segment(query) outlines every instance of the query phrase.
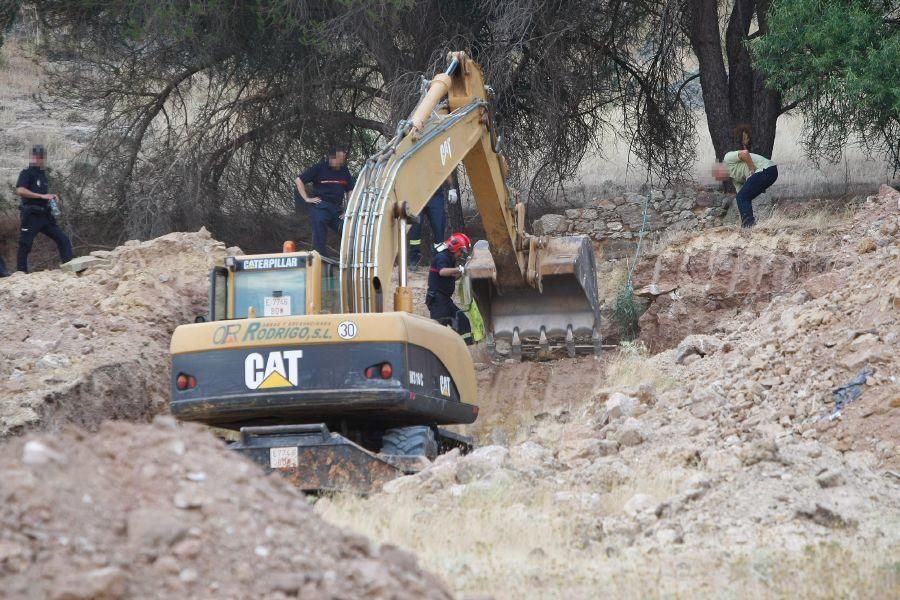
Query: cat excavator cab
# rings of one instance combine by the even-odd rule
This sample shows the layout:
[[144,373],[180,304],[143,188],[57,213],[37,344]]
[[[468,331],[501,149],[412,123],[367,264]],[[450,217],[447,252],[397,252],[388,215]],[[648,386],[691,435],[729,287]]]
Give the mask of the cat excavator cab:
[[[396,136],[364,164],[346,209],[339,260],[333,261],[313,251],[230,257],[211,272],[208,321],[178,326],[172,337],[171,411],[177,418],[241,432],[232,447],[270,470],[280,471],[305,490],[370,491],[396,476],[418,470],[442,451],[471,448],[471,440],[441,426],[473,423],[478,414],[473,362],[464,342],[453,330],[413,313],[406,258],[408,219],[417,215],[451,171],[463,163],[486,231],[486,244],[477,245],[467,271],[492,344],[506,339],[514,356],[564,347],[573,356],[580,347],[599,350],[599,308],[593,257],[588,239],[579,236],[550,239],[526,233],[524,205],[514,200],[506,185],[507,166],[498,148],[481,69],[462,52],[452,52],[447,70],[435,77],[410,117],[399,124]],[[388,311],[384,300],[396,272],[398,282]]]

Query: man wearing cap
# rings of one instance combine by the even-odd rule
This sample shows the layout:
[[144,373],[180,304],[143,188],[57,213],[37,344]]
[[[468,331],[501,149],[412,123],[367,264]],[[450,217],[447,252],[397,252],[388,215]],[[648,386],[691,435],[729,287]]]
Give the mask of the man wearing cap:
[[59,202],[58,196],[49,193],[49,182],[44,167],[46,159],[46,150],[41,146],[33,146],[29,167],[20,172],[16,185],[16,193],[21,199],[20,209],[21,225],[17,258],[17,270],[27,273],[27,258],[34,240],[39,233],[45,234],[56,243],[62,264],[73,259],[72,243],[58,225],[50,205],[51,201]]
[[[328,150],[327,158],[307,169],[296,178],[296,189],[302,199],[309,207],[314,249],[322,255],[327,256],[326,242],[328,228],[340,235],[342,228],[343,204],[347,194],[353,190],[355,180],[346,165],[346,149],[334,146]],[[313,196],[308,195],[305,184],[312,184]]]

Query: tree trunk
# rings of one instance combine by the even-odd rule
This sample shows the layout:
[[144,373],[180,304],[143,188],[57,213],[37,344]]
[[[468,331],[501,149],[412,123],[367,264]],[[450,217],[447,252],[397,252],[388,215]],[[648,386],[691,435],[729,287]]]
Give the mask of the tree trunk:
[[767,89],[764,75],[753,68],[747,42],[754,14],[757,14],[760,31],[765,34],[767,26],[766,14],[769,0],[734,0],[725,33],[725,47],[723,51],[719,27],[718,0],[686,0],[685,30],[699,64],[700,78],[708,126],[717,160],[722,160],[725,153],[740,147],[733,130],[740,124],[751,125],[752,144],[751,151],[771,158],[776,132],[776,122],[782,108],[780,93]]
[[699,64],[701,88],[708,125],[717,160],[721,160],[730,147],[731,131],[733,127],[729,100],[728,77],[725,68],[718,25],[717,0],[686,0],[687,34]]

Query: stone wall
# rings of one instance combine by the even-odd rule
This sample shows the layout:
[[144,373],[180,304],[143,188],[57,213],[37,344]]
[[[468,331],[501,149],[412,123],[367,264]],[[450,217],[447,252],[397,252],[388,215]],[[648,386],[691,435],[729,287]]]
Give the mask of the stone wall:
[[[612,198],[595,199],[583,208],[568,209],[562,214],[546,214],[533,223],[533,231],[539,235],[585,234],[600,244],[609,259],[628,255],[634,248],[641,229],[646,193],[624,193]],[[650,191],[650,204],[648,210],[648,229],[652,237],[666,231],[695,230],[717,227],[729,222],[736,222],[737,218],[733,196],[717,191],[684,187]],[[754,202],[756,213],[764,213],[771,208],[771,201],[763,195]]]

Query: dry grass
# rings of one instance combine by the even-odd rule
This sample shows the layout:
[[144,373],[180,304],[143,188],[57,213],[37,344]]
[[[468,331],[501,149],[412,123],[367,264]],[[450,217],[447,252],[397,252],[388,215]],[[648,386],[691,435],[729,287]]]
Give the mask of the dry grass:
[[[880,183],[889,183],[893,177],[889,162],[884,159],[873,159],[857,148],[848,146],[843,160],[836,164],[815,164],[807,159],[800,142],[804,122],[800,116],[786,115],[779,120],[773,158],[779,166],[779,179],[771,190],[774,197],[803,197],[867,192]],[[630,167],[627,144],[608,135],[604,145],[604,156],[588,156],[579,170],[580,185],[572,185],[568,195],[576,203],[589,201],[594,195],[602,194],[602,182],[609,181],[635,191],[646,181],[646,174],[632,155]],[[714,152],[704,116],[698,114],[697,123],[698,144],[695,163],[689,174],[690,179],[701,185],[711,185],[715,183],[711,175],[711,166],[714,161]]]
[[19,171],[26,166],[28,160],[27,151],[32,145],[41,144],[48,149],[50,167],[59,170],[65,170],[78,151],[78,145],[66,136],[66,124],[42,112],[35,102],[34,95],[39,92],[43,81],[43,75],[40,66],[31,58],[29,41],[22,36],[11,36],[6,40],[2,49],[3,59],[0,63],[0,186],[12,185]]
[[643,251],[643,257],[649,257],[656,256],[662,253],[670,247],[676,246],[697,235],[697,231],[673,230],[664,230],[656,238],[646,241]]
[[42,75],[39,67],[28,55],[27,43],[14,36],[6,39],[2,48],[3,58],[0,62],[0,100],[6,100],[17,97],[28,96],[35,93],[39,90],[42,80]]
[[756,226],[757,230],[773,233],[802,234],[822,234],[830,231],[835,228],[847,224],[852,217],[853,212],[849,209],[839,211],[813,208],[792,214],[780,210],[776,208],[768,218],[760,220]]
[[616,546],[606,540],[598,519],[620,513],[623,504],[636,492],[663,498],[672,495],[684,473],[655,464],[639,469],[633,477],[605,492],[587,487],[574,491],[585,495],[600,492],[600,506],[560,501],[557,484],[550,478],[508,480],[468,486],[455,496],[446,491],[420,496],[404,493],[363,498],[346,496],[320,500],[315,507],[327,520],[364,534],[380,543],[391,543],[417,553],[421,564],[444,578],[457,594],[488,594],[497,599],[618,597],[625,598],[832,598],[839,597],[880,598],[895,597],[900,575],[897,563],[889,561],[890,551],[873,560],[871,550],[847,541],[811,546],[798,553],[777,546],[767,547],[763,539],[756,547],[720,546],[728,543],[713,536],[703,545],[676,545],[649,551],[646,546]]
[[618,388],[643,384],[652,384],[658,392],[672,388],[676,382],[660,370],[650,359],[649,353],[645,345],[639,340],[634,342],[624,342],[620,344],[617,352],[610,358],[605,367],[604,387],[613,388]]

